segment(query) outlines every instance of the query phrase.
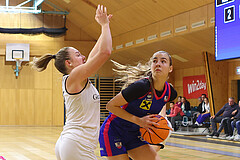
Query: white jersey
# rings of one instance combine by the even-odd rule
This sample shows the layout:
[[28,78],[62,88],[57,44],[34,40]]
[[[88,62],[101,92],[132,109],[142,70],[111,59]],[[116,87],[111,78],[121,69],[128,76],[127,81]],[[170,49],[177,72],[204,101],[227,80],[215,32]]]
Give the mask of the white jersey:
[[97,90],[92,84],[89,80],[87,82],[83,89],[78,93],[71,94],[67,92],[66,87],[66,81],[69,76],[70,75],[64,75],[62,81],[62,87],[63,93],[66,112],[66,122],[62,132],[61,135],[67,138],[69,138],[73,140],[83,142],[90,145],[91,147],[96,148],[98,140],[100,124],[100,96]]
[[206,112],[210,112],[210,108],[209,103],[204,105]]

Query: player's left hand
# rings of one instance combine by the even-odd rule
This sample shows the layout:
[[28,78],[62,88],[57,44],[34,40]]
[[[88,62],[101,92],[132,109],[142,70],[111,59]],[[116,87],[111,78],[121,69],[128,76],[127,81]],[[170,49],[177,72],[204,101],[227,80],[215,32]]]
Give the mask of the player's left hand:
[[156,117],[159,115],[155,114],[150,114],[152,115],[143,116],[145,117],[139,118],[139,120],[138,125],[143,128],[144,128],[149,132],[151,133],[151,130],[149,129],[154,129],[154,126],[159,126],[159,124],[155,122],[154,121],[154,120],[158,120],[160,118]]

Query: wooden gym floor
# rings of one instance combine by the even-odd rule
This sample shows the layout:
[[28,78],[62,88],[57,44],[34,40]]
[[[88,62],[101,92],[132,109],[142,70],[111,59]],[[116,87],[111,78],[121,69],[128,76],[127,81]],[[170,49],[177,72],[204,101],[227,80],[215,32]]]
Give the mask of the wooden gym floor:
[[[0,156],[3,156],[7,160],[54,160],[56,159],[54,150],[56,142],[60,134],[62,127],[34,127],[12,126],[0,126]],[[240,158],[240,142],[236,142],[224,140],[206,139],[205,137],[189,136],[183,136],[172,134],[166,145],[164,149],[158,152],[158,153],[162,160],[201,160],[205,159],[212,160],[225,160],[227,159],[236,160]],[[107,158],[105,157],[101,158],[99,155],[99,147],[95,152],[99,160]]]

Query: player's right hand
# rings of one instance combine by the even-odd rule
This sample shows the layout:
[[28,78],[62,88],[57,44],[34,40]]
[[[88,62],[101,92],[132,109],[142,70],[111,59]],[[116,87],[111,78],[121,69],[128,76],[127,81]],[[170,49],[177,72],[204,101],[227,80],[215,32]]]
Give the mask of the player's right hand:
[[110,15],[107,15],[107,8],[102,5],[98,5],[98,7],[96,11],[95,19],[102,27],[104,24],[108,24],[109,23],[111,18],[112,18],[112,17],[111,13]]

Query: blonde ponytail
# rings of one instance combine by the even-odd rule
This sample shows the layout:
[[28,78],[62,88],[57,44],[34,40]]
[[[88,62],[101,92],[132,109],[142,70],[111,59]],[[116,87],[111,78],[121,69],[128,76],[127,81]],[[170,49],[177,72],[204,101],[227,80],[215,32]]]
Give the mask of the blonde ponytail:
[[54,64],[58,71],[65,75],[66,74],[68,74],[67,67],[65,65],[65,61],[70,59],[70,57],[68,51],[68,49],[71,47],[65,47],[61,49],[55,55],[49,54],[43,55],[42,57],[38,58],[34,58],[32,62],[30,62],[30,65],[32,65],[32,69],[33,68],[40,72],[46,69],[48,64],[49,63],[51,59],[55,59],[55,60]]
[[34,58],[32,62],[29,63],[31,64],[33,69],[35,69],[40,72],[45,70],[46,69],[48,64],[50,61],[50,60],[54,58],[54,55],[48,54],[45,55],[39,58]]

